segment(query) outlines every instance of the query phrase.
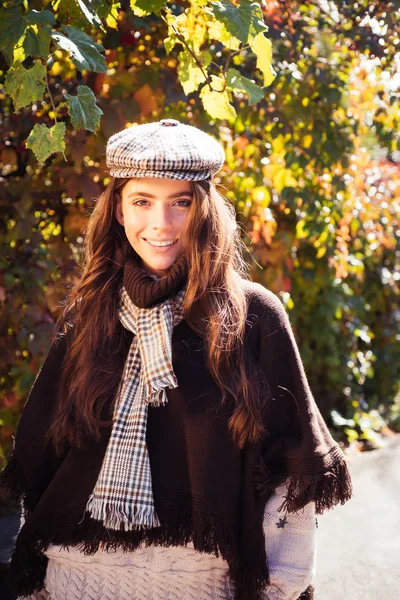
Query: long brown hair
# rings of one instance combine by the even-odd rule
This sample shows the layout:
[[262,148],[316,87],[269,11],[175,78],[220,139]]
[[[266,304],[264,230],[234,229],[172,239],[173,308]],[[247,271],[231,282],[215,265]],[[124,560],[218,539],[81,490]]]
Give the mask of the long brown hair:
[[[111,406],[117,390],[123,367],[124,330],[118,319],[118,291],[125,261],[135,253],[115,215],[115,205],[120,199],[120,192],[128,179],[113,178],[97,201],[89,220],[85,237],[84,260],[80,276],[75,281],[59,324],[65,332],[73,323],[73,334],[63,366],[58,402],[48,436],[60,452],[65,442],[77,446],[82,445],[87,435],[99,439],[103,427],[111,424]],[[186,320],[195,332],[203,337],[208,370],[222,392],[222,403],[230,396],[234,399],[233,409],[228,425],[236,445],[240,449],[248,442],[256,442],[264,432],[259,385],[255,385],[256,369],[244,343],[247,315],[247,301],[243,281],[248,278],[246,266],[242,256],[243,245],[236,221],[234,208],[217,190],[211,181],[192,182],[194,197],[182,236],[189,266],[188,280],[183,309]]]

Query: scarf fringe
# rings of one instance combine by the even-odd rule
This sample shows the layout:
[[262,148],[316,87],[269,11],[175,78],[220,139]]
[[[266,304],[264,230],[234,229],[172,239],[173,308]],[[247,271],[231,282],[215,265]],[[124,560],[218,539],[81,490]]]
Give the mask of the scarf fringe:
[[295,473],[283,475],[272,471],[266,466],[265,461],[261,458],[255,468],[255,484],[262,496],[267,500],[278,486],[286,482],[288,488],[286,497],[279,510],[289,512],[297,512],[311,502],[315,502],[316,513],[321,514],[339,504],[343,504],[351,498],[353,491],[351,477],[344,456],[338,456],[333,464],[323,472],[308,474]]
[[[168,398],[165,389],[155,390],[152,389],[148,395],[148,403],[153,407],[160,407],[164,406],[168,404]],[[171,384],[175,382],[167,382],[166,387],[174,388],[178,386]]]
[[101,521],[105,527],[114,530],[119,530],[130,531],[154,527],[159,527],[161,524],[153,507],[149,506],[141,506],[134,512],[135,506],[126,503],[122,506],[117,506],[109,502],[105,503],[102,499],[96,498],[92,495],[89,499],[86,509],[94,520]]
[[[73,546],[88,556],[95,554],[100,548],[107,551],[119,548],[127,552],[132,552],[142,544],[146,546],[185,546],[191,541],[197,551],[224,557],[229,567],[229,574],[240,580],[240,571],[239,562],[234,552],[235,545],[232,535],[232,528],[218,521],[216,517],[196,510],[188,514],[175,507],[165,512],[162,522],[162,527],[129,531],[118,531],[105,528],[102,523],[91,518],[87,511],[81,519],[82,510],[68,516],[69,524],[61,528],[59,518],[54,517],[54,531],[50,527],[51,519],[33,523],[28,519],[19,534],[12,557],[10,568],[10,580],[17,596],[27,596],[38,592],[43,589],[48,559],[43,552],[51,543],[65,547]],[[247,594],[237,600],[258,600],[257,596],[252,597]]]
[[152,385],[146,382],[147,390],[148,402],[151,406],[156,407],[164,406],[168,404],[168,398],[166,392],[166,388],[173,389],[178,387],[178,381],[176,376],[173,372],[171,364],[171,374],[165,377],[158,380],[156,384],[153,381]]

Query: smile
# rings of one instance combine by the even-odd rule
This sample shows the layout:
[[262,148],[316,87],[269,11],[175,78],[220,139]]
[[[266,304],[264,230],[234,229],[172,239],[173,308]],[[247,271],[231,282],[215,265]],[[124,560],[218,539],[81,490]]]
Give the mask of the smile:
[[152,245],[157,246],[168,246],[173,244],[176,243],[177,240],[169,240],[161,241],[153,240],[149,240],[145,238],[142,238],[146,241]]
[[155,248],[163,249],[168,250],[166,249],[170,248],[175,245],[178,241],[178,239],[174,240],[159,241],[153,240],[149,240],[145,238],[142,239],[147,242],[150,245]]

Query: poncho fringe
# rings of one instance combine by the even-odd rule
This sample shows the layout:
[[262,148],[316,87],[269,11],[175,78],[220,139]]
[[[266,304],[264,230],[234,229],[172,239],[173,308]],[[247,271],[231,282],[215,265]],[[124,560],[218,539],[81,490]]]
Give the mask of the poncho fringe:
[[259,492],[267,500],[277,487],[286,481],[288,492],[284,501],[279,508],[280,511],[297,512],[311,502],[315,502],[316,513],[321,514],[339,504],[345,504],[352,496],[353,490],[350,475],[346,461],[343,455],[337,454],[332,465],[322,472],[312,474],[275,472],[267,467],[262,457],[257,462],[254,481]]
[[[261,600],[263,590],[270,582],[267,562],[253,563],[251,570],[240,564],[232,549],[233,545],[229,542],[230,530],[210,515],[197,511],[186,514],[184,518],[180,509],[172,509],[163,517],[163,527],[126,532],[107,529],[101,523],[91,518],[87,512],[80,518],[81,512],[77,511],[69,515],[70,527],[54,531],[45,523],[40,524],[41,538],[37,538],[37,523],[32,527],[27,524],[23,526],[17,539],[12,558],[11,569],[12,578],[11,584],[16,593],[23,596],[39,592],[43,589],[48,560],[43,551],[51,544],[75,547],[87,555],[94,555],[101,548],[107,551],[121,548],[125,551],[133,551],[141,545],[180,546],[192,542],[197,551],[213,554],[217,557],[221,556],[227,561],[229,568],[228,574],[235,583],[235,593],[234,600]],[[13,500],[23,502],[27,492],[24,488],[23,471],[13,455],[0,476],[0,488],[9,494]],[[310,501],[304,490],[300,495],[298,481],[294,487],[294,496],[290,501],[288,496],[283,509],[293,512],[305,506]],[[278,479],[269,476],[269,480],[265,479],[266,469],[260,463],[256,472],[261,482],[257,487],[262,494],[269,497],[276,487]],[[310,585],[301,595],[298,600],[314,600],[314,588]],[[316,484],[307,491],[314,496],[310,499],[315,501],[315,493],[323,488],[321,477]],[[336,496],[336,502],[345,502],[347,498]],[[329,509],[333,503],[323,503],[318,505]],[[326,473],[328,481],[332,479],[334,473]],[[348,469],[344,463],[343,468]]]

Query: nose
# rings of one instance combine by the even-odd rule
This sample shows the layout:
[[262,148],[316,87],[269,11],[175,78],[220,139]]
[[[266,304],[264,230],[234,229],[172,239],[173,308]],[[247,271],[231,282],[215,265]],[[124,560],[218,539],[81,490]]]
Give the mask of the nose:
[[155,205],[154,211],[152,215],[152,228],[157,231],[170,228],[172,224],[172,220],[170,211],[169,207],[164,205],[160,203],[160,204]]

